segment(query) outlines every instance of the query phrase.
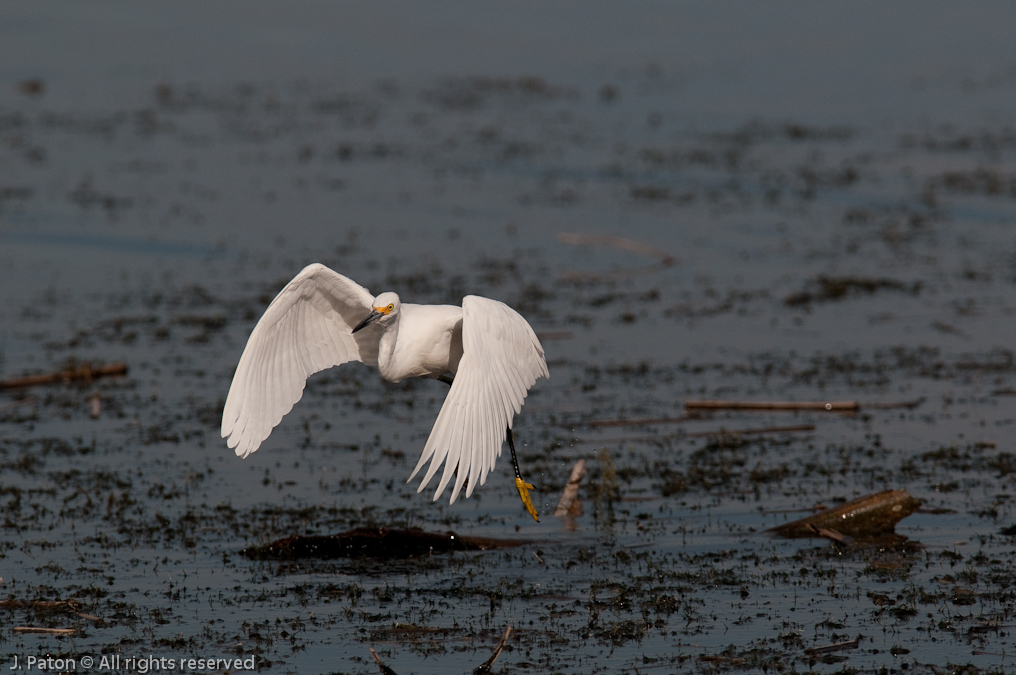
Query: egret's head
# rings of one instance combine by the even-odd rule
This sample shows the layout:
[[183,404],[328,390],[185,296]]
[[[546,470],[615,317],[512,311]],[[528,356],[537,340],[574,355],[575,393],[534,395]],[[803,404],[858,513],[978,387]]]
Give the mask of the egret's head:
[[400,307],[400,301],[398,295],[393,292],[385,292],[374,298],[372,305],[372,311],[351,331],[354,333],[376,322],[380,325],[385,325],[393,321],[397,317]]

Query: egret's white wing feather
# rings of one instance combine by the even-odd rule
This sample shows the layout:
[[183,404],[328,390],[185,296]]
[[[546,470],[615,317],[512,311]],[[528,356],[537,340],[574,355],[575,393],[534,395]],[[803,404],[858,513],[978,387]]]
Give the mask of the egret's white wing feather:
[[454,503],[468,475],[467,498],[477,485],[485,482],[487,474],[492,470],[515,414],[519,412],[529,389],[539,377],[549,377],[543,349],[533,330],[521,315],[503,303],[476,296],[466,296],[463,300],[462,336],[463,352],[454,380],[420,459],[410,478],[414,477],[429,459],[431,464],[418,490],[422,491],[444,461],[445,469],[433,499],[438,499],[458,468],[451,499]]
[[320,264],[312,264],[303,269],[274,299],[252,332],[238,364],[224,407],[221,434],[240,457],[245,457],[257,449],[301,397],[308,377],[321,370],[353,360],[374,366],[377,362],[380,327],[370,326],[353,335],[350,330],[370,312],[373,296],[362,286]]

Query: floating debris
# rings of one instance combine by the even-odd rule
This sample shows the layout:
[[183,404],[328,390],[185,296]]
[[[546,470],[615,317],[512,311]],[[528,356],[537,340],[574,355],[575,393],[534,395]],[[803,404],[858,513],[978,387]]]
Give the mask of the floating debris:
[[578,490],[582,479],[586,474],[585,459],[579,459],[574,465],[570,474],[569,480],[555,509],[553,515],[559,517],[581,515],[582,511],[581,502],[577,501]]

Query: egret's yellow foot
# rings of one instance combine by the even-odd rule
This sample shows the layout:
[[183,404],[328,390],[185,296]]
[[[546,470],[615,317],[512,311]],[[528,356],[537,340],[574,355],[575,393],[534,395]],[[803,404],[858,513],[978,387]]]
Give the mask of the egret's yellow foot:
[[536,522],[539,522],[538,514],[529,495],[529,489],[534,489],[533,485],[526,482],[522,478],[517,476],[515,480],[515,484],[521,498],[522,502],[529,514],[533,517]]

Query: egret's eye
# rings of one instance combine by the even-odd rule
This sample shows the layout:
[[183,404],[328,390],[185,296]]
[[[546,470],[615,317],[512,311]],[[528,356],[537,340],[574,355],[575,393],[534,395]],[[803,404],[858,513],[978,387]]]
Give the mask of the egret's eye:
[[394,309],[394,305],[395,304],[391,303],[387,306],[387,310],[390,312]]

